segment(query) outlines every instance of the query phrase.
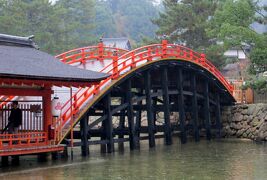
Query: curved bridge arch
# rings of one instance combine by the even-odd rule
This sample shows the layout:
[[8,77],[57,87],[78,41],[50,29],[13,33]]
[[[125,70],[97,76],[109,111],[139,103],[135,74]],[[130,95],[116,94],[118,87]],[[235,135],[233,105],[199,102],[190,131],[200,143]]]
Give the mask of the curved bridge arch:
[[[111,74],[111,77],[104,80],[97,85],[78,91],[73,97],[73,101],[72,108],[74,109],[73,114],[76,115],[75,122],[74,124],[81,120],[84,116],[88,114],[89,109],[96,101],[98,102],[107,90],[111,90],[113,86],[115,87],[117,83],[131,74],[137,73],[138,69],[149,67],[154,64],[156,68],[159,64],[156,63],[168,62],[172,65],[177,64],[176,62],[183,62],[186,66],[181,65],[190,69],[195,68],[201,73],[208,77],[212,80],[213,84],[215,84],[224,96],[227,97],[228,102],[234,102],[232,95],[233,88],[223,77],[220,73],[210,62],[206,60],[205,55],[197,53],[185,47],[174,45],[169,44],[165,41],[161,44],[157,44],[144,47],[135,50],[127,53],[117,58],[114,58],[112,63],[105,67],[101,72],[106,72]],[[70,118],[71,114],[69,108],[64,112],[60,120],[60,126],[56,126],[58,142],[60,143],[68,133],[70,129]],[[75,62],[75,59],[71,60]]]

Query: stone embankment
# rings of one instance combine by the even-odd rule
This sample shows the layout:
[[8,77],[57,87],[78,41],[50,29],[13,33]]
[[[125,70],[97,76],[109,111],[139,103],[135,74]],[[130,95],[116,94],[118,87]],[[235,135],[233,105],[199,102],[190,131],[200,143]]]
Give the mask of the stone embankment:
[[229,107],[225,107],[223,111],[222,112],[223,134],[226,137],[231,137],[246,138],[258,141],[267,141],[267,104],[250,104],[248,105],[238,105]]

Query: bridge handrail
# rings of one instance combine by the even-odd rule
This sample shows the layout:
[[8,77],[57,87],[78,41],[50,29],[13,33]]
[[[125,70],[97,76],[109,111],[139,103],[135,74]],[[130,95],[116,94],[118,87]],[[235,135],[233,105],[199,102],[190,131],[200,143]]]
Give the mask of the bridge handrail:
[[[120,56],[127,52],[128,52],[128,50],[114,47],[104,46],[103,43],[99,43],[99,45],[97,46],[90,46],[74,49],[60,54],[55,57],[61,60],[61,61],[65,63],[72,64],[78,62],[83,62],[86,60],[91,59],[95,59],[102,60],[106,58],[110,58],[112,59],[115,55],[112,53],[116,52],[117,56]],[[79,59],[77,58],[78,56],[79,58]]]
[[[103,80],[98,84],[91,87],[85,88],[83,92],[79,91],[73,95],[73,102],[63,113],[59,120],[62,121],[56,130],[60,135],[67,121],[69,123],[70,118],[77,113],[82,106],[88,99],[91,96],[98,93],[102,86],[106,84],[107,82],[118,78],[123,71],[128,68],[134,68],[138,62],[144,61],[144,60],[148,61],[152,61],[152,58],[159,58],[165,59],[163,58],[173,57],[182,59],[190,61],[195,63],[201,66],[215,75],[227,89],[231,94],[233,89],[230,84],[226,81],[222,75],[215,66],[206,59],[205,55],[196,52],[186,47],[178,45],[171,44],[167,44],[164,40],[162,44],[156,44],[150,45],[133,50],[124,54],[118,58],[114,58],[112,62],[108,65],[103,68],[100,72],[103,72],[112,74],[111,76]],[[73,109],[72,114],[71,114],[70,110]],[[69,100],[66,104],[70,104]],[[76,95],[81,92],[79,96]],[[58,137],[58,141],[61,137]]]

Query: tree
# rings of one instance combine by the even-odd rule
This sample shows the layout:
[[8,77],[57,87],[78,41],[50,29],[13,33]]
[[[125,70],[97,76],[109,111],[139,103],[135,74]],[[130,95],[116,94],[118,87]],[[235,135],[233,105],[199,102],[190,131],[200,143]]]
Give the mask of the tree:
[[[102,15],[102,19],[105,18],[109,18],[105,20],[107,24],[106,25],[100,20],[101,25],[106,31],[105,35],[116,37],[121,36],[125,36],[137,42],[141,40],[143,36],[154,37],[155,35],[156,27],[151,21],[152,18],[156,18],[158,13],[158,6],[153,5],[153,1],[147,0],[107,0],[98,2],[99,6],[98,7],[106,10],[105,14]],[[115,32],[114,30],[115,27]]]
[[[261,89],[267,86],[266,79],[265,80],[259,77],[261,73],[267,70],[267,38],[266,34],[259,34],[251,28],[251,24],[256,21],[261,23],[265,23],[266,18],[262,12],[263,8],[258,5],[258,1],[250,0],[227,0],[222,7],[217,9],[213,18],[210,23],[210,27],[208,30],[209,34],[216,39],[216,41],[221,42],[221,46],[228,48],[237,47],[241,49],[246,53],[250,60],[251,64],[249,69],[252,74],[257,76],[256,78],[252,76],[250,77],[251,81],[247,84],[256,89]],[[248,52],[243,49],[244,45],[250,47],[250,51]]]
[[87,45],[94,40],[91,32],[94,27],[93,18],[94,20],[94,0],[88,0],[81,1],[73,0],[68,1],[64,0],[60,0],[55,4],[51,4],[49,0],[0,0],[0,25],[1,33],[23,36],[31,35],[35,35],[35,40],[41,50],[45,51],[54,55],[76,47],[80,47],[84,45]]
[[159,30],[157,31],[157,35],[167,35],[169,41],[173,43],[184,44],[184,45],[197,51],[200,51],[206,53],[208,58],[218,67],[223,67],[225,60],[223,56],[223,49],[217,46],[216,41],[213,41],[212,37],[208,36],[206,29],[209,25],[209,21],[214,15],[216,8],[221,5],[222,1],[202,0],[163,0],[164,12],[160,13],[159,18],[152,21],[159,26]]

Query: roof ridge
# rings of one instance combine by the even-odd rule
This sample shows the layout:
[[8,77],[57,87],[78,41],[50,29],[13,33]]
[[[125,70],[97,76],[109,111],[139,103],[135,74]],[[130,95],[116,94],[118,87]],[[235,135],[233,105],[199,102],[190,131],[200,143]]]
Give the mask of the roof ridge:
[[32,47],[38,49],[39,49],[36,43],[32,40],[34,37],[34,35],[33,35],[26,37],[10,35],[4,34],[0,34],[0,44],[3,43],[8,45],[12,45],[27,46]]

